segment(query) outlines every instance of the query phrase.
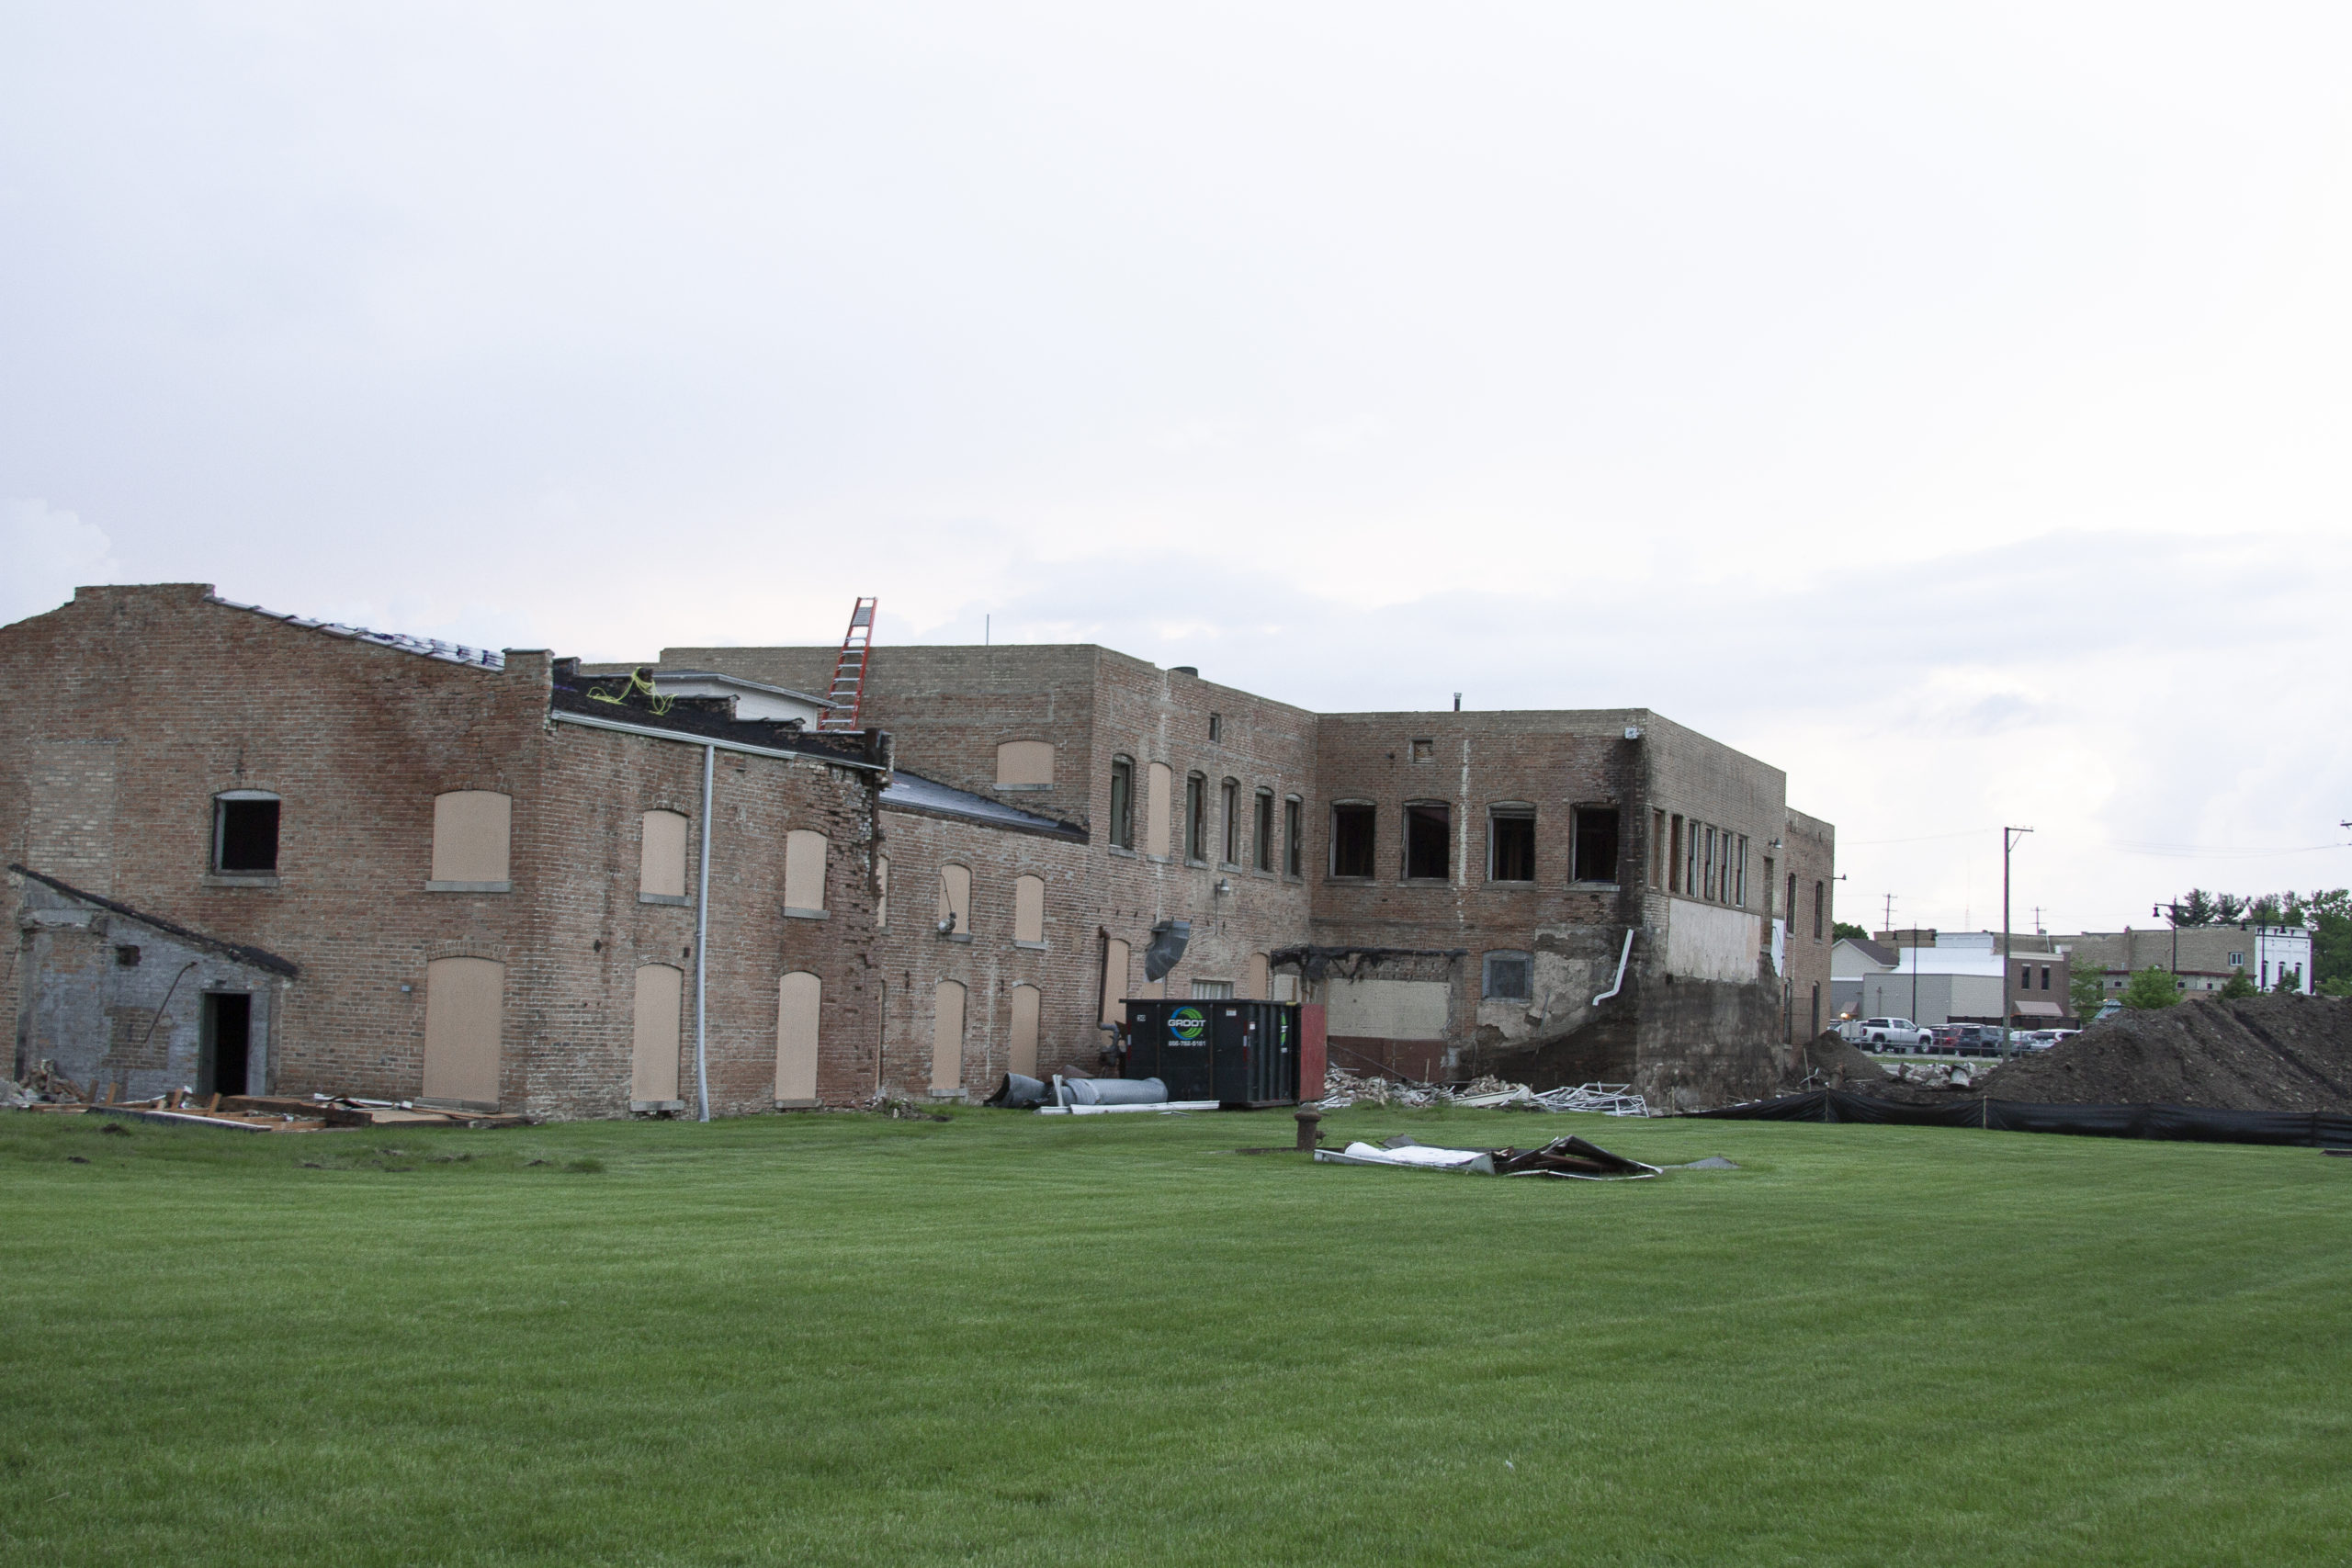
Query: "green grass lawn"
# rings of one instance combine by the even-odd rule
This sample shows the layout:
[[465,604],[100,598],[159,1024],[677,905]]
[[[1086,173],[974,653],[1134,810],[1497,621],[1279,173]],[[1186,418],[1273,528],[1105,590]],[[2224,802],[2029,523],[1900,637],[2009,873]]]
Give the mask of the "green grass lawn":
[[722,1122],[266,1136],[0,1113],[0,1562],[1092,1563],[2338,1562],[2352,1555],[2352,1162],[2294,1150],[1898,1128],[1352,1110],[1326,1122],[1339,1134],[1528,1144],[1568,1130],[1658,1164],[1723,1154],[1744,1168],[1611,1185],[1325,1167],[1230,1149],[1291,1141],[1287,1114],[1057,1119],[973,1111],[943,1124],[813,1114]]

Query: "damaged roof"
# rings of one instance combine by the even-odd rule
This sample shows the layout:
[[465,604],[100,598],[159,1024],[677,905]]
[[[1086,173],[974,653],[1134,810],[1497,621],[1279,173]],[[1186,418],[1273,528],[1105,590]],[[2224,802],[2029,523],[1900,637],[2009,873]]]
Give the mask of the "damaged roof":
[[321,631],[323,635],[364,642],[458,664],[502,671],[506,662],[503,652],[403,634],[379,632],[365,627],[317,620],[290,614],[274,612],[256,605],[232,601],[214,593],[206,595],[208,602],[253,613],[299,627]]
[[869,748],[870,730],[838,736],[817,736],[807,731],[797,720],[734,718],[729,699],[658,695],[630,675],[592,675],[580,672],[575,660],[560,660],[555,662],[549,705],[556,716],[573,715],[584,721],[672,732],[685,741],[712,740],[733,746],[797,753],[848,766],[873,768],[882,764]]
[[1067,840],[1075,842],[1088,842],[1090,835],[1085,828],[1023,810],[900,769],[895,772],[888,787],[880,793],[879,802],[883,808],[976,821],[993,828]]
[[74,886],[56,878],[13,863],[6,869],[12,874],[27,877],[67,897],[141,923],[196,946],[206,948],[241,964],[292,977],[300,974],[297,964],[259,947],[210,936],[115,900]]

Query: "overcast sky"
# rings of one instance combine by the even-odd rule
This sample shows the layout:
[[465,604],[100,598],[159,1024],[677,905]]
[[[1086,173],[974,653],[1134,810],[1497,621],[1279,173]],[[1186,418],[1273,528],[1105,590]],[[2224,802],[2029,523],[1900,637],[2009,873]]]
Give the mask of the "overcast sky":
[[665,643],[836,641],[854,594],[879,594],[886,641],[1088,639],[1320,709],[1647,705],[1787,769],[1792,803],[1838,825],[1841,914],[1870,924],[1998,924],[2000,824],[2035,827],[2016,862],[2019,929],[2114,928],[2193,884],[2244,892],[2352,883],[2344,667],[2352,570],[2352,171],[2344,6],[2010,4],[1089,6],[0,4],[0,620],[41,611],[84,581],[201,581],[270,607],[482,644],[649,659]]

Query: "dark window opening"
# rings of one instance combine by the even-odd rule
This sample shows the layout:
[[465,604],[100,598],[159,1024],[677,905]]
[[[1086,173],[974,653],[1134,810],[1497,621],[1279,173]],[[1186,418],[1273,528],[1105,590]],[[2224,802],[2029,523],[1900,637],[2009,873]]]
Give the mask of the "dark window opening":
[[1535,818],[1532,808],[1496,807],[1490,813],[1490,880],[1499,882],[1534,882]]
[[1285,870],[1288,876],[1302,876],[1303,852],[1301,842],[1302,835],[1303,806],[1299,799],[1293,797],[1284,802],[1284,818]]
[[1238,781],[1228,778],[1221,784],[1221,800],[1223,843],[1222,863],[1229,865],[1238,863]]
[[1366,804],[1340,804],[1332,807],[1331,875],[1340,877],[1372,877],[1374,874],[1375,807]]
[[119,944],[113,949],[117,965],[124,967],[133,967],[141,964],[142,954],[141,946],[132,944]]
[[1653,836],[1650,851],[1649,885],[1654,887],[1663,886],[1663,865],[1667,814],[1661,809],[1653,811]]
[[1671,850],[1668,863],[1668,887],[1670,892],[1683,891],[1682,865],[1683,862],[1684,818],[1677,813],[1671,819]]
[[1208,738],[1213,742],[1220,742],[1222,739],[1222,715],[1213,712],[1208,715]]
[[250,994],[213,993],[204,997],[199,1049],[198,1091],[200,1096],[247,1094],[252,1010]]
[[1791,927],[1794,928],[1798,907],[1797,876],[1792,872],[1786,877],[1786,905],[1785,917]]
[[1716,897],[1718,886],[1718,838],[1716,829],[1711,826],[1706,828],[1704,840],[1702,897],[1710,901]]
[[1256,798],[1253,864],[1258,871],[1272,872],[1273,868],[1273,798],[1271,792],[1260,791]]
[[1487,999],[1509,1000],[1526,1000],[1532,998],[1532,957],[1524,953],[1498,952],[1487,954],[1484,961],[1483,997]]
[[1578,882],[1614,883],[1617,877],[1619,844],[1619,812],[1615,807],[1577,807],[1574,818],[1572,879]]
[[1450,878],[1450,807],[1441,803],[1419,803],[1406,806],[1407,831],[1406,875],[1408,879],[1446,880]]
[[1130,851],[1134,848],[1132,799],[1133,762],[1121,757],[1114,761],[1112,767],[1110,808],[1110,841],[1114,846]]
[[1205,778],[1198,773],[1188,776],[1186,786],[1186,811],[1183,856],[1189,861],[1200,862],[1205,858]]
[[1823,882],[1817,880],[1814,885],[1813,915],[1812,919],[1813,939],[1816,942],[1822,940],[1825,921],[1826,897],[1826,887]]
[[223,799],[216,801],[215,848],[215,869],[223,873],[239,872],[262,873],[277,871],[278,851],[280,802],[276,799]]

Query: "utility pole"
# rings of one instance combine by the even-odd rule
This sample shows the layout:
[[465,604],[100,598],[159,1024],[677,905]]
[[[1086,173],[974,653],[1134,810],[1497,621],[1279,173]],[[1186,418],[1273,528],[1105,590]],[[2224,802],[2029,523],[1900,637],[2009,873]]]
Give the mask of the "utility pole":
[[1894,931],[1892,921],[1892,905],[1894,895],[1890,892],[1884,896],[1885,911],[1883,928],[1892,941]]
[[2178,957],[2177,938],[2180,916],[2180,906],[2177,902],[2156,904],[2152,909],[2152,915],[2168,918],[2171,925],[2171,972],[2178,982]]
[[2025,834],[2034,831],[2031,828],[2004,827],[2003,831],[2003,989],[2004,1010],[2001,1026],[2001,1054],[2005,1060],[2011,1053],[2011,1020],[2015,1008],[2011,994],[2014,972],[2011,961],[2011,850]]

